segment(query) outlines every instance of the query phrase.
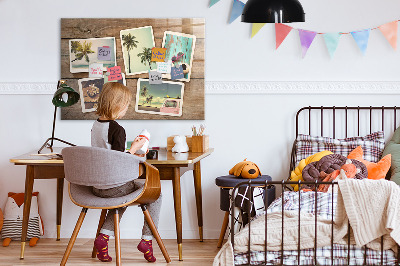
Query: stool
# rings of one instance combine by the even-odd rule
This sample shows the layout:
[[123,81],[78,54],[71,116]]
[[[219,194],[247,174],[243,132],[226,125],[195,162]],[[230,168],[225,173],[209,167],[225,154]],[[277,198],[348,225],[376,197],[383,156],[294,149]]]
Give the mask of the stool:
[[[225,176],[216,177],[215,181],[216,185],[220,187],[220,209],[225,212],[225,214],[217,247],[220,248],[224,239],[229,220],[230,210],[230,201],[229,197],[230,189],[233,189],[237,184],[251,180],[252,181],[261,181],[263,182],[268,181],[272,181],[271,177],[267,175],[262,175],[254,179],[246,179],[234,176],[235,175],[229,175]],[[275,186],[271,186],[268,188],[268,193],[267,206],[272,203],[275,199]],[[254,185],[255,188],[259,186]]]

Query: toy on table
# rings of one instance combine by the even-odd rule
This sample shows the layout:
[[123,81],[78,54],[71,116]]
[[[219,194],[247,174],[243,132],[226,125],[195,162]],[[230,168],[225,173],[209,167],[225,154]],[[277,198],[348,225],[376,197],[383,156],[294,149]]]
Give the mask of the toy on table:
[[234,175],[238,177],[240,176],[241,177],[251,179],[256,178],[261,175],[261,173],[258,166],[254,163],[250,161],[247,161],[247,157],[244,161],[237,163],[229,172],[230,175]]
[[[4,217],[3,226],[1,231],[1,235],[3,240],[3,246],[5,247],[9,246],[10,242],[13,240],[21,240],[23,213],[24,193],[17,193],[9,192],[7,201],[4,210]],[[32,195],[31,206],[29,218],[27,235],[27,239],[30,239],[29,246],[34,247],[42,234],[44,230],[43,225],[41,218],[39,214],[38,205],[38,200],[37,200],[39,192],[33,192]]]
[[189,150],[189,146],[188,146],[186,141],[186,137],[184,136],[176,135],[178,136],[175,136],[173,140],[174,140],[175,145],[172,149],[172,152],[182,153],[184,152],[188,152]]

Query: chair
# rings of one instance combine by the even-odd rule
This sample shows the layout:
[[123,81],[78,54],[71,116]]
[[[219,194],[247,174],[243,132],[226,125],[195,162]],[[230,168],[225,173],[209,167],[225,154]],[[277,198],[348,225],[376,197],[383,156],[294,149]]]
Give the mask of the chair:
[[[137,164],[140,158],[118,151],[108,150],[103,148],[87,147],[76,147],[63,148],[62,153],[64,164],[65,179],[69,181],[69,192],[70,198],[74,204],[83,207],[63,257],[60,265],[65,265],[67,261],[88,209],[102,209],[96,236],[97,237],[106,217],[107,209],[115,209],[130,205],[140,205],[146,219],[167,263],[171,261],[166,249],[163,243],[152,219],[145,205],[154,201],[159,197],[161,190],[160,178],[158,170],[153,166],[145,162],[139,164],[139,170],[133,165]],[[115,198],[103,198],[95,196],[91,191],[91,186],[113,185],[117,185],[124,182],[128,182],[135,175],[144,178],[144,187],[126,196]],[[118,210],[117,209],[114,218],[116,265],[121,265],[120,231]],[[96,258],[96,251],[93,246],[92,258]]]

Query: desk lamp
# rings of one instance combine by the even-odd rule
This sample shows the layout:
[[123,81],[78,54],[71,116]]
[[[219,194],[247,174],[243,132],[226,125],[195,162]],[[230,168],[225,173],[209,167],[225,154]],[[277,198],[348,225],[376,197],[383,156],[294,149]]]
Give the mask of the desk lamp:
[[[73,89],[67,85],[66,85],[64,80],[60,80],[59,82],[58,80],[57,90],[54,94],[52,100],[53,105],[55,106],[53,122],[52,135],[51,137],[47,139],[40,149],[39,148],[38,154],[40,154],[42,150],[46,147],[50,148],[53,153],[53,141],[56,140],[69,145],[71,146],[75,146],[75,145],[66,141],[54,137],[56,117],[57,111],[57,107],[66,107],[71,106],[78,102],[80,97],[79,93],[78,93]],[[49,141],[51,141],[50,143],[49,145]]]
[[282,23],[301,22],[305,22],[305,16],[303,8],[301,4],[298,0],[249,0],[245,5],[243,10],[242,17],[241,21],[249,23]]

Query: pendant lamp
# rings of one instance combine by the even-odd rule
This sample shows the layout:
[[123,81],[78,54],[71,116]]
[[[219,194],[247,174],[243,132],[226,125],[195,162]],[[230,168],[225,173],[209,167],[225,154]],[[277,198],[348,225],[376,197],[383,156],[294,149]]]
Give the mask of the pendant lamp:
[[282,23],[301,22],[305,22],[305,14],[303,8],[301,4],[298,0],[249,0],[245,5],[242,14],[242,22],[251,23]]
[[52,136],[45,141],[45,142],[39,150],[38,152],[40,155],[40,153],[45,147],[49,148],[53,153],[53,141],[56,140],[63,143],[67,144],[71,146],[76,146],[73,144],[68,142],[61,139],[57,138],[54,137],[55,129],[55,125],[57,110],[58,107],[66,107],[71,106],[78,102],[80,97],[79,93],[78,93],[73,89],[67,85],[66,85],[64,80],[60,80],[58,83],[56,92],[54,94],[52,100],[52,102],[55,107],[54,113],[53,122]]

